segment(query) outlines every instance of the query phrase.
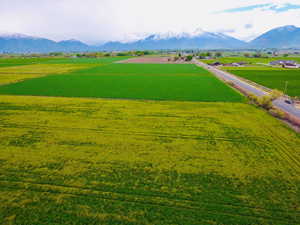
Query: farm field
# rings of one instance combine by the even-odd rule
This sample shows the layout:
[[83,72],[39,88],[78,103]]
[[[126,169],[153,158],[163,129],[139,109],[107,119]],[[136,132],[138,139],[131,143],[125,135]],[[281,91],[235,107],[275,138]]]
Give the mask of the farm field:
[[[148,57],[140,57],[130,58],[126,60],[124,60],[120,63],[143,63],[147,64],[151,63],[154,64],[158,64],[162,63],[165,64],[167,63],[172,64],[177,63],[172,60],[172,57],[166,56],[150,56],[152,57],[146,56]],[[180,63],[182,63],[181,61]]]
[[273,61],[280,60],[293,60],[300,63],[300,57],[279,57],[261,58],[257,58],[239,57],[221,57],[223,58],[211,59],[207,59],[209,60],[203,59],[201,59],[202,62],[207,63],[207,64],[216,62],[225,63],[230,63],[245,62],[249,64],[249,65],[258,66],[264,66],[257,63],[267,64]]
[[298,224],[300,220],[300,136],[263,111],[252,106],[242,103],[217,103],[113,100],[19,96],[2,96],[0,103],[0,224],[124,224],[153,224],[157,225],[174,224],[273,224],[283,225]]
[[51,58],[22,58],[18,57],[16,58],[0,58],[0,67],[18,66],[19,65],[29,65],[33,64],[44,63],[51,60]]
[[52,65],[46,64],[35,64],[31,65],[24,65],[5,67],[0,67],[0,86],[6,84],[14,83],[29,79],[46,76],[46,75],[53,74],[60,74],[70,72],[73,70],[76,70],[85,68],[90,67],[90,65],[76,64],[50,64]]
[[46,58],[0,58],[0,68],[3,67],[12,67],[29,65],[42,64],[104,64],[111,63],[117,61],[124,60],[129,58],[131,57],[127,57],[123,56],[125,57],[112,57],[92,58],[56,58],[52,57]]
[[[48,58],[38,58],[26,59],[18,58],[0,59],[0,85],[19,82],[25,80],[44,76],[49,75],[60,74],[64,74],[72,71],[86,68],[90,68],[96,66],[109,64],[116,61],[126,59],[129,57],[106,57],[104,58]],[[11,64],[2,64],[3,65],[1,68],[1,62],[8,62]]]
[[117,56],[115,57],[111,57],[93,58],[64,58],[52,59],[48,61],[47,60],[47,64],[107,64],[119,61],[125,60],[132,57],[126,56]]
[[209,101],[238,102],[244,101],[244,97],[237,92],[221,82],[207,71],[191,64],[107,64],[105,65],[97,65],[89,68],[58,75],[46,76],[0,87],[0,94],[17,95],[51,96],[72,97],[86,97],[109,98],[136,99],[163,100],[198,101]]
[[277,89],[283,91],[285,91],[285,85],[287,80],[288,84],[287,93],[290,96],[300,96],[300,70],[298,69],[285,69],[273,70],[275,69],[269,70],[249,70],[248,71],[246,67],[243,69],[239,70],[239,68],[234,69],[230,69],[226,68],[227,71],[231,73],[244,78],[250,80],[267,87],[273,89]]

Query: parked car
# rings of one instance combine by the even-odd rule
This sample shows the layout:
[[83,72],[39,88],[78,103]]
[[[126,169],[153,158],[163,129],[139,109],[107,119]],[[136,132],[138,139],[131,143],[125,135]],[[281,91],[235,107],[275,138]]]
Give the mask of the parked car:
[[289,104],[293,104],[293,102],[291,100],[287,99],[286,98],[285,103]]

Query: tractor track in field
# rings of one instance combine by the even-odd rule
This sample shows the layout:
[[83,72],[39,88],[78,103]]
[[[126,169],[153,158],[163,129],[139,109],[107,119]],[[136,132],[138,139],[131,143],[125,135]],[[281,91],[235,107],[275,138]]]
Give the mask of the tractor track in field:
[[[104,190],[99,188],[85,187],[70,185],[60,184],[56,184],[45,182],[41,182],[23,181],[19,179],[4,179],[0,178],[0,181],[7,182],[25,183],[41,185],[46,185],[55,187],[70,188],[79,189],[77,190],[96,191],[106,193],[118,194],[122,195],[135,196],[150,197],[169,200],[173,200],[177,201],[178,200],[186,202],[195,203],[199,205],[199,202],[195,200],[190,199],[183,197],[176,198],[176,199],[152,193],[147,194],[131,193],[113,190],[111,191]],[[239,204],[231,203],[223,201],[224,202],[216,201],[205,201],[201,200],[201,203],[207,204],[211,204],[229,206],[240,208],[256,209],[281,213],[287,213],[287,210],[273,209],[260,207],[256,207],[244,204]],[[229,194],[233,196],[235,196],[235,194],[241,194],[237,192],[226,191],[225,194]],[[17,172],[5,171],[6,174],[13,175],[20,175]],[[38,175],[35,173],[26,172],[22,171],[23,175],[25,173],[32,175]],[[292,213],[299,214],[300,217],[300,211],[296,211]],[[42,175],[50,175],[46,173],[45,173]],[[39,175],[41,175],[40,172]]]
[[80,132],[84,131],[99,133],[106,135],[114,135],[135,136],[163,138],[177,139],[196,140],[206,140],[230,142],[239,142],[247,140],[248,141],[253,141],[263,143],[265,143],[265,139],[263,138],[248,136],[237,137],[233,138],[223,137],[222,136],[216,137],[196,135],[180,134],[169,133],[149,132],[145,133],[143,132],[125,131],[115,130],[91,128],[70,128],[50,126],[32,125],[23,125],[9,124],[5,125],[1,124],[0,128],[4,128],[8,129],[15,128],[38,129],[46,129],[49,131],[50,129],[55,130],[60,130],[66,132]]
[[[127,203],[136,204],[148,205],[169,208],[177,210],[183,210],[181,209],[198,212],[201,211],[204,213],[208,212],[215,215],[220,214],[227,216],[231,216],[244,217],[255,219],[262,219],[270,221],[280,221],[288,223],[294,222],[298,221],[296,219],[268,216],[259,215],[255,215],[247,213],[239,213],[227,212],[209,209],[204,208],[204,205],[210,206],[214,205],[219,206],[228,207],[229,210],[234,208],[239,209],[256,209],[263,210],[266,212],[274,212],[273,210],[258,208],[253,207],[237,206],[230,204],[206,202],[202,202],[202,206],[197,202],[192,201],[188,200],[177,200],[171,199],[164,197],[152,197],[152,199],[145,200],[145,197],[149,197],[150,196],[130,194],[130,195],[122,193],[114,192],[101,191],[93,189],[83,188],[79,188],[75,186],[55,185],[51,184],[47,184],[32,182],[28,182],[5,180],[0,180],[1,185],[0,189],[19,190],[24,190],[38,193],[59,194],[89,198],[95,198],[112,201],[127,202]],[[154,198],[160,202],[153,202]],[[144,199],[137,199],[142,196]],[[59,190],[63,188],[69,190]],[[283,210],[282,213],[288,213]],[[120,195],[115,197],[112,195]],[[30,184],[33,187],[29,187]],[[296,212],[292,212],[294,213],[299,214]],[[296,216],[298,219],[298,215]]]
[[284,155],[286,163],[287,162],[288,162],[290,167],[294,169],[295,172],[300,173],[300,162],[299,157],[295,158],[298,155],[291,155],[290,151],[287,149],[289,149],[286,145],[281,139],[278,135],[274,134],[276,136],[277,136],[278,143],[280,147],[280,156],[282,157]]
[[281,137],[280,137],[274,132],[269,131],[268,134],[269,135],[275,137],[273,138],[277,140],[278,147],[276,152],[278,156],[277,158],[279,159],[283,159],[282,158],[288,163],[289,167],[293,169],[296,173],[300,173],[300,158],[295,154],[291,154],[291,153],[288,146],[284,142]]

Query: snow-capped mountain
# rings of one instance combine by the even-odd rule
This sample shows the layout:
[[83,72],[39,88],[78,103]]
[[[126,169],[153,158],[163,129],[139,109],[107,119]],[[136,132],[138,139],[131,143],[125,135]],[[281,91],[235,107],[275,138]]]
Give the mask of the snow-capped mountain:
[[[195,37],[200,36],[206,33],[206,32],[199,28],[193,32],[177,32],[169,31],[167,32],[154,34],[154,40],[161,40],[174,38],[178,39],[183,38],[191,38]],[[149,36],[151,36],[150,34]]]
[[297,27],[292,25],[287,25],[289,26],[284,26],[273,29],[263,34],[252,41],[251,40],[250,45],[251,47],[262,48],[299,48],[300,46],[300,28]]
[[125,43],[119,42],[109,42],[100,47],[101,49],[110,51],[115,50],[145,50],[174,49],[224,49],[241,48],[247,44],[244,42],[224,34],[208,32],[203,31],[202,29],[198,29],[193,32],[169,32],[152,34],[142,39],[132,42]]
[[0,32],[0,38],[13,39],[22,39],[20,38],[27,39],[38,39],[38,37],[35,37],[19,33],[10,33]]
[[57,42],[44,38],[37,37],[16,33],[0,33],[0,53],[6,52],[13,53],[43,53],[59,51],[64,52],[74,52],[97,51],[105,50],[110,51],[137,50],[160,50],[167,49],[171,50],[184,49],[230,49],[253,48],[300,48],[300,28],[291,25],[273,29],[248,43],[222,33],[207,32],[200,29],[198,29],[192,32],[168,32],[149,34],[137,34],[127,35],[123,41],[108,42],[100,46],[91,46],[77,40],[73,39]]

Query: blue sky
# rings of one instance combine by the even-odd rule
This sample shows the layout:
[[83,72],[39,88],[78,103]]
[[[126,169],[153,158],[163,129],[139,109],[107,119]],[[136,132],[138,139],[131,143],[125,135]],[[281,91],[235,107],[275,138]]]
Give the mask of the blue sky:
[[200,28],[207,31],[214,32],[223,32],[234,37],[245,40],[249,40],[273,28],[286,25],[291,25],[300,26],[300,0],[208,0],[210,1],[199,0],[88,0],[0,0],[0,32],[19,33],[49,38],[55,40],[61,40],[74,38],[89,43],[95,44],[113,40],[129,41],[138,39],[148,34],[159,33],[170,31],[175,32],[192,32]]
[[289,3],[281,4],[268,3],[266,4],[258,4],[241,7],[236,8],[232,8],[228,9],[218,12],[219,13],[229,13],[244,12],[251,11],[256,9],[260,9],[273,11],[278,13],[285,12],[291,10],[300,9],[300,4],[293,4]]
[[279,13],[281,12],[285,12],[291,10],[300,9],[300,4],[286,4],[282,6],[279,6],[279,7],[275,5],[276,6],[272,6],[268,9],[273,10]]
[[232,8],[228,9],[218,12],[219,13],[229,13],[242,12],[251,11],[255,9],[263,8],[272,6],[272,4],[255,4],[257,5],[243,6],[245,7]]

